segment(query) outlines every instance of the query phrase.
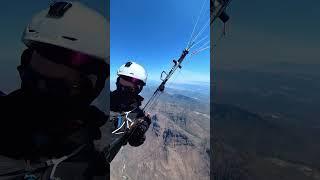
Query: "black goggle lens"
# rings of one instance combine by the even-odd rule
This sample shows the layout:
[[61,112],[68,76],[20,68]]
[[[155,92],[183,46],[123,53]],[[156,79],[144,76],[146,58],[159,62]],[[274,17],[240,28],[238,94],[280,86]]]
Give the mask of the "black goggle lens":
[[132,83],[138,86],[143,86],[146,84],[144,82],[138,79],[132,77],[124,76],[120,76],[120,78],[124,79],[124,80]]
[[104,60],[93,57],[92,56],[77,52],[63,48],[45,44],[38,43],[34,48],[40,55],[49,60],[58,64],[63,64],[86,74],[103,74],[106,78],[109,77],[110,69],[110,67],[108,63],[104,62]]

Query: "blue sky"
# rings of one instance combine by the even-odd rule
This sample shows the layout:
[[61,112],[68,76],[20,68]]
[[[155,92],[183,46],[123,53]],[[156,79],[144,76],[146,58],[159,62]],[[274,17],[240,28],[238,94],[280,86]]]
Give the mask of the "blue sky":
[[[231,17],[228,27],[228,36],[219,43],[216,53],[215,65],[222,67],[240,66],[245,67],[249,65],[269,63],[284,61],[298,63],[319,63],[319,38],[320,26],[319,22],[320,14],[320,1],[309,0],[303,1],[279,1],[275,0],[263,1],[246,1],[234,0],[228,10]],[[119,1],[115,0],[111,2],[111,69],[113,76],[117,67],[127,60],[134,59],[146,66],[152,79],[158,79],[161,70],[168,70],[172,58],[176,58],[181,52],[189,38],[203,1],[199,0],[163,0],[159,1],[141,0],[136,1],[128,0]],[[48,6],[48,1],[30,0],[26,1],[7,1],[1,4],[0,11],[1,32],[0,37],[1,41],[0,66],[0,89],[7,92],[19,87],[19,78],[16,67],[20,60],[20,55],[24,46],[20,41],[22,31],[26,24],[34,13]],[[194,56],[191,61],[187,60],[179,77],[187,77],[180,80],[193,79],[209,79],[209,52],[207,51]],[[108,10],[105,0],[83,0],[81,1],[105,14]]]
[[[172,59],[179,57],[182,51],[186,46],[192,32],[193,28],[202,6],[204,0],[189,0],[188,2],[181,0],[163,0],[159,1],[141,0],[138,1],[126,0],[120,1],[111,1],[111,9],[110,13],[111,19],[110,29],[111,35],[111,80],[116,79],[116,69],[129,60],[133,60],[143,65],[147,70],[149,75],[149,79],[154,80],[158,80],[162,70],[169,70],[172,64]],[[181,71],[174,81],[187,83],[193,81],[201,81],[209,82],[210,70],[210,56],[209,49],[196,55],[191,58],[187,58]],[[199,32],[201,28],[209,18],[209,0],[206,0],[206,4],[204,7],[204,12],[202,16],[199,20],[198,27],[194,32]],[[209,36],[209,28],[207,28],[200,37]]]
[[[189,40],[191,32],[201,8],[203,0],[191,0],[187,2],[180,0],[169,0],[155,1],[143,0],[135,1],[127,0],[111,2],[111,10],[109,9],[105,0],[82,0],[80,1],[104,14],[110,10],[111,14],[111,74],[115,75],[115,71],[120,65],[128,60],[134,59],[145,66],[149,73],[151,79],[159,79],[161,70],[169,70],[173,58],[177,58]],[[20,61],[20,55],[25,47],[20,41],[22,32],[34,13],[48,7],[50,0],[43,1],[29,0],[20,2],[10,1],[2,4],[0,11],[1,32],[0,37],[1,41],[0,66],[0,89],[5,92],[9,92],[19,87],[20,81],[16,68]],[[180,75],[176,78],[176,82],[188,80],[209,81],[209,51],[205,51],[194,56],[191,60],[187,58]],[[209,6],[206,6],[206,14],[200,18],[199,27],[203,25],[205,20],[209,17]],[[204,34],[209,35],[208,27]]]

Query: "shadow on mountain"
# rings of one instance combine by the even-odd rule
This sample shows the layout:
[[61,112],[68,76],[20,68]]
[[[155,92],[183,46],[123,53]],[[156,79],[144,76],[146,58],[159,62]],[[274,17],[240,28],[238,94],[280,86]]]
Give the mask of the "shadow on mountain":
[[213,150],[214,167],[215,179],[297,179],[319,179],[319,175],[318,168],[320,165],[318,160],[319,156],[320,147],[308,139],[312,139],[312,133],[308,133],[306,129],[302,129],[291,128],[280,123],[271,118],[262,117],[258,114],[247,111],[235,106],[226,104],[214,104],[214,138],[212,146]]

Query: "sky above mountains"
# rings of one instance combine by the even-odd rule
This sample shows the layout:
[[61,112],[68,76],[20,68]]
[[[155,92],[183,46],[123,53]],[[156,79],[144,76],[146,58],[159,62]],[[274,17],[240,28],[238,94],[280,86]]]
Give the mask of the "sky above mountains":
[[[112,1],[110,14],[111,18],[111,79],[115,79],[117,69],[123,64],[128,61],[135,61],[143,65],[149,73],[149,79],[154,80],[159,80],[162,70],[170,70],[172,64],[172,60],[178,58],[187,44],[202,7],[203,5],[203,13],[199,20],[195,33],[199,32],[201,27],[209,20],[209,0],[201,1],[197,0],[187,1],[179,0],[171,1],[173,0],[153,1],[143,0],[137,1],[126,0],[122,1]],[[187,57],[185,61],[182,65],[183,67],[179,76],[174,81],[179,82],[202,81],[209,82],[210,72],[210,54],[208,50],[195,55],[191,58]],[[209,35],[209,27],[203,31],[203,34],[199,35],[199,39]]]

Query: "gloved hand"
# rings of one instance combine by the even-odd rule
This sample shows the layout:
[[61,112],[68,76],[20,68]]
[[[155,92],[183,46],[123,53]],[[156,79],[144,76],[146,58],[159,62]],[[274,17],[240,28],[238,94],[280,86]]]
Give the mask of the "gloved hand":
[[151,123],[151,119],[149,114],[148,114],[142,118],[140,122],[138,122],[134,128],[133,126],[133,131],[128,141],[131,146],[135,146],[135,147],[139,146],[143,144],[145,140],[146,139],[145,134],[147,131]]

